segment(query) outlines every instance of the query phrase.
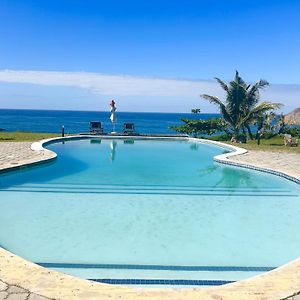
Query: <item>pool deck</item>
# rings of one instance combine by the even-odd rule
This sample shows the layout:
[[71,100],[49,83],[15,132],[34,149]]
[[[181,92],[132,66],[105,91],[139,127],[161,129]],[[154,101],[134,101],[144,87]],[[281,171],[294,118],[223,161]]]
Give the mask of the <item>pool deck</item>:
[[0,169],[1,171],[9,169],[16,168],[30,164],[40,163],[56,157],[55,153],[48,151],[35,151],[31,150],[32,142],[0,142]]
[[[205,288],[174,289],[168,288],[163,289],[126,287],[92,282],[40,267],[17,256],[0,247],[0,300],[32,300],[55,299],[122,299],[185,299],[189,300],[202,299],[207,300],[228,299],[232,300],[261,299],[279,299],[300,300],[300,258],[274,270],[256,277],[217,287]],[[300,180],[300,154],[292,153],[256,151],[250,151],[243,154],[229,157],[230,161],[274,170],[288,175]],[[29,142],[5,142],[0,144],[0,170],[5,170],[56,158],[55,152],[41,150],[33,151]]]
[[275,152],[267,151],[269,152],[263,151],[256,151],[252,150],[244,154],[231,157],[230,160],[241,163],[245,164],[249,164],[253,166],[266,168],[271,169],[284,173],[288,175],[300,179],[300,154],[296,153]]

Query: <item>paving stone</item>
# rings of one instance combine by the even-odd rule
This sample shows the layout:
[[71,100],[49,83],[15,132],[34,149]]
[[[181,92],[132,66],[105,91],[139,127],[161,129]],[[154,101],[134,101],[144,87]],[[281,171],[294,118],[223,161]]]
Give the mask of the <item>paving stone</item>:
[[7,291],[9,294],[13,293],[17,294],[18,293],[27,293],[27,290],[24,289],[20,287],[12,285],[11,287],[10,285]]
[[9,294],[5,300],[27,300],[28,294],[29,293],[24,293],[20,294]]
[[2,291],[6,290],[8,286],[6,285],[8,284],[3,283],[5,282],[0,281],[0,291]]
[[27,299],[30,300],[47,300],[50,299],[36,294],[30,294],[29,298]]
[[5,300],[6,296],[7,298],[8,293],[6,292],[2,292],[4,291],[0,292],[0,300]]

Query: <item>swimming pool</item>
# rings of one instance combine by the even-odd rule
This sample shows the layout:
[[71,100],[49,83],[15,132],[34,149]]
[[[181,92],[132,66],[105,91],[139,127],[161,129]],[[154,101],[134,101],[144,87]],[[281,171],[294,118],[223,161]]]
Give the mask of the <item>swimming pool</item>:
[[269,174],[213,163],[213,157],[224,152],[223,148],[212,145],[183,141],[115,139],[88,139],[54,143],[46,147],[59,155],[54,162],[14,172],[2,174],[0,178],[0,203],[2,213],[0,217],[0,245],[8,250],[36,263],[71,274],[104,282],[129,284],[136,283],[146,284],[215,285],[249,277],[269,270],[299,256],[300,246],[297,230],[300,223],[299,185]]

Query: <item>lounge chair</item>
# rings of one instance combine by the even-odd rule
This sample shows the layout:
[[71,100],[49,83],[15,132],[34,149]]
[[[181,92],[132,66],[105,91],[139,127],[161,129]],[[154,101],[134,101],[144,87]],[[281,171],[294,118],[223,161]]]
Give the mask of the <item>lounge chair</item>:
[[124,134],[134,134],[135,132],[135,128],[134,123],[124,123],[124,125],[123,130]]
[[289,134],[284,134],[284,145],[287,146],[298,146],[298,139],[293,140],[291,135]]
[[90,133],[93,134],[102,134],[103,132],[103,130],[101,122],[97,121],[91,121],[90,124]]

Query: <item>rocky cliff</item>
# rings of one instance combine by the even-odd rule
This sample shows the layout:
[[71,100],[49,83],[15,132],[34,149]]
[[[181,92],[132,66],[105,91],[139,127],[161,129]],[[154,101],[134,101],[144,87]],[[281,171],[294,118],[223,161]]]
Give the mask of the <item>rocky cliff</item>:
[[285,114],[284,120],[286,124],[293,125],[300,125],[300,107],[296,109],[286,115]]

